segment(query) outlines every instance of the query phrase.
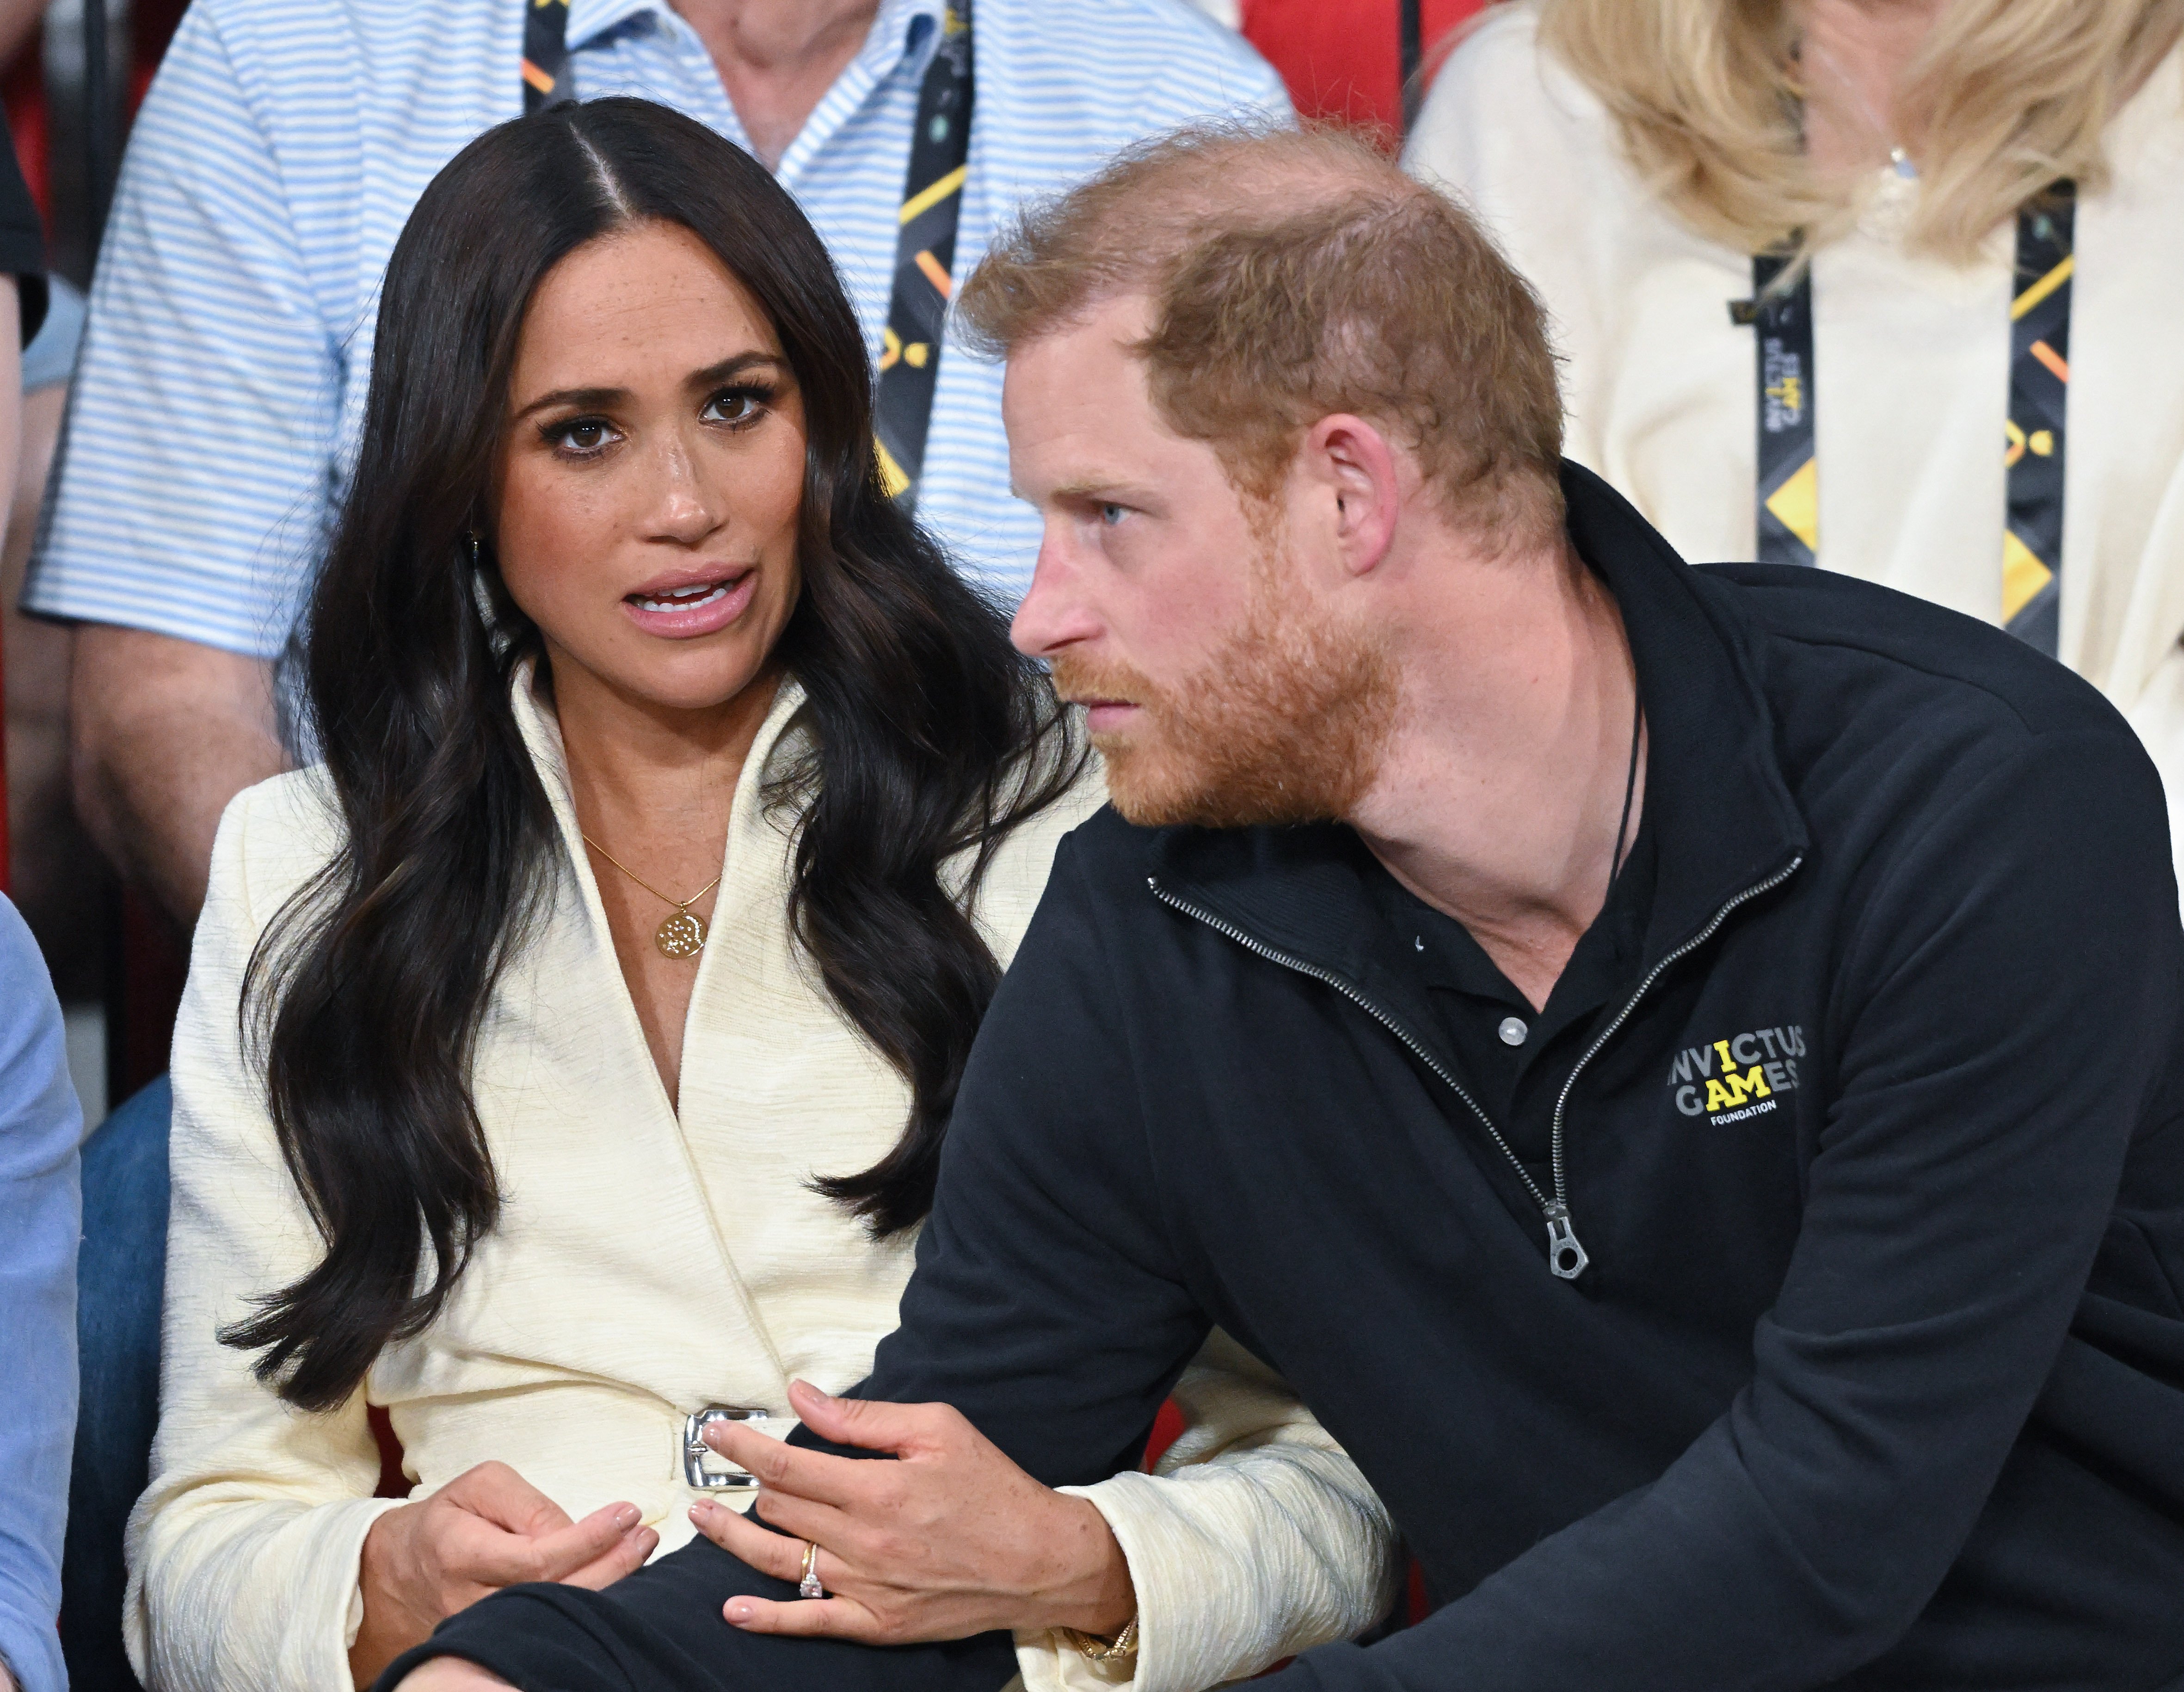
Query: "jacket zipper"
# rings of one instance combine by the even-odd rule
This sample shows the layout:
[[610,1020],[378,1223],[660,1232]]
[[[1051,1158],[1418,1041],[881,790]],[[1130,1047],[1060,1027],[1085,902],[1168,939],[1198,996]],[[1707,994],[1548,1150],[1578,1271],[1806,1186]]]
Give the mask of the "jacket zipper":
[[1579,1074],[1624,1024],[1644,996],[1667,969],[1709,940],[1736,908],[1783,884],[1802,863],[1799,855],[1775,874],[1727,900],[1695,935],[1663,958],[1646,974],[1613,1020],[1574,1064],[1556,1101],[1551,1131],[1552,1198],[1543,1192],[1487,1114],[1435,1058],[1398,1022],[1350,982],[1330,971],[1273,948],[1212,913],[1163,889],[1155,877],[1147,877],[1148,886],[1160,902],[1202,923],[1258,957],[1330,986],[1386,1028],[1469,1108],[1540,1209],[1546,1225],[1549,1268],[1559,1279],[1575,1280],[1591,1262],[1576,1233],[1568,1203],[1564,1148],[1566,1105]]

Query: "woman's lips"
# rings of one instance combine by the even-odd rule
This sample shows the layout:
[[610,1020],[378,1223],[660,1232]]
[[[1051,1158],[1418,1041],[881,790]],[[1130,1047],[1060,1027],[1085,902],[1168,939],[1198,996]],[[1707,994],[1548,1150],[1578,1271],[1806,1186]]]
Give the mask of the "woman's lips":
[[634,593],[621,600],[626,613],[646,634],[666,639],[693,639],[714,633],[733,623],[749,606],[755,592],[758,572],[751,568],[735,577],[655,593]]

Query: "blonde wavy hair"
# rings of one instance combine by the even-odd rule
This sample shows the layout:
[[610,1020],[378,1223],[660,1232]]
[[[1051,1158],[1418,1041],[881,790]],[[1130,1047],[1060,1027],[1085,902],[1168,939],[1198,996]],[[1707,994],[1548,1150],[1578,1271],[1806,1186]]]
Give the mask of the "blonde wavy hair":
[[[1825,181],[1808,167],[1799,134],[1797,0],[1538,0],[1542,43],[1599,96],[1618,126],[1627,154],[1646,183],[1699,232],[1755,253],[1802,242],[1809,252],[1854,223],[1863,188]],[[1915,248],[1960,263],[1975,257],[1984,238],[2038,192],[2065,176],[2097,193],[2108,180],[2101,137],[2109,121],[2184,33],[2184,0],[1949,0],[1905,76],[1897,105],[1904,135],[1920,165],[1920,193],[1906,238]]]

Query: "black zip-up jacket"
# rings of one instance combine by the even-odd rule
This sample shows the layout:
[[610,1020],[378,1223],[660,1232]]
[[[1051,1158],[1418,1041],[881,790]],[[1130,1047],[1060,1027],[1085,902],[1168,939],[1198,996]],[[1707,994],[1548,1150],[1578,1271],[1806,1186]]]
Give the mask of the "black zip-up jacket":
[[860,1396],[952,1402],[1049,1484],[1091,1482],[1132,1462],[1162,1397],[1212,1322],[1283,1373],[1371,1478],[1424,1566],[1436,1613],[1383,1643],[1308,1652],[1273,1687],[1719,1692],[1741,1688],[2150,1689],[2184,1683],[2184,950],[2159,778],[2118,714],[2064,667],[1971,620],[1839,575],[1757,567],[1690,568],[1604,483],[1569,471],[1570,533],[1620,605],[1651,729],[1646,812],[1658,857],[1641,955],[1533,1110],[1559,1113],[1569,1221],[1591,1263],[1574,1282],[1552,1273],[1543,1207],[1462,1092],[1463,1075],[1412,974],[1393,964],[1346,830],[1141,831],[1106,812],[1072,835],[976,1044],[902,1316]]

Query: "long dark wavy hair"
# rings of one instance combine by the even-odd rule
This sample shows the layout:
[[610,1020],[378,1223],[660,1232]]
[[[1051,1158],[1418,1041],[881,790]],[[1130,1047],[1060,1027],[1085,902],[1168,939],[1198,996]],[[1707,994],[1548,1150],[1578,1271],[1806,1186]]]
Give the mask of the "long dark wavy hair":
[[[561,106],[499,126],[468,146],[427,187],[393,251],[384,283],[359,457],[305,621],[300,659],[306,707],[346,829],[337,855],[270,924],[250,963],[242,1015],[284,1158],[326,1244],[320,1262],[222,1334],[287,1401],[313,1410],[344,1402],[385,1345],[419,1334],[439,1312],[502,1201],[470,1086],[474,1051],[497,980],[536,929],[564,863],[550,808],[510,704],[516,667],[543,657],[540,634],[504,590],[489,536],[509,385],[527,304],[547,272],[577,248],[632,224],[655,220],[694,232],[755,296],[775,329],[801,391],[809,442],[798,540],[802,593],[776,651],[804,690],[810,752],[766,773],[764,802],[797,817],[789,924],[839,1008],[907,1081],[912,1104],[900,1141],[872,1168],[816,1183],[883,1236],[916,1225],[930,1208],[939,1148],[970,1045],[1000,971],[965,908],[1000,839],[1068,790],[1084,758],[1040,670],[1011,648],[1004,614],[961,582],[933,543],[886,497],[874,463],[872,383],[860,327],[820,238],[785,192],[748,155],[698,122],[649,102],[615,98]],[[966,854],[972,872],[957,898],[943,887],[943,864]]]

